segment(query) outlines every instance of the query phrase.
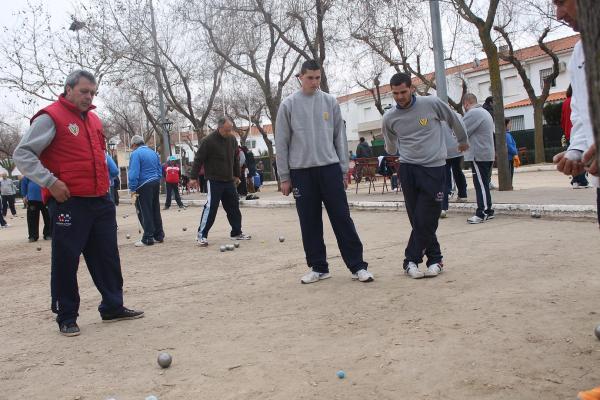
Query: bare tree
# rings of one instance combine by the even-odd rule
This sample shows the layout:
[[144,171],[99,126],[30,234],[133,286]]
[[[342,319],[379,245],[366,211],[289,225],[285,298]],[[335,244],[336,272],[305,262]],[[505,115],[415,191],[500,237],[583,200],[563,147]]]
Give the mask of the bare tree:
[[[38,100],[53,101],[62,93],[65,78],[73,69],[86,69],[95,75],[99,87],[102,82],[119,76],[123,70],[127,69],[127,63],[123,64],[118,54],[107,52],[106,49],[91,42],[84,23],[73,18],[72,26],[56,30],[52,28],[52,19],[42,4],[27,3],[29,8],[18,12],[18,22],[14,30],[5,30],[0,46],[0,85],[17,92],[24,104],[32,104]],[[106,36],[109,32],[103,31],[102,35]]]
[[[335,4],[335,0],[300,0],[285,2],[269,7],[265,0],[255,0],[258,10],[263,14],[265,22],[276,31],[282,41],[304,58],[316,60],[321,66],[325,66],[327,42],[331,40],[331,36],[335,30],[335,24],[327,24],[327,18]],[[325,68],[322,69],[320,88],[325,92],[329,93],[329,83]],[[331,32],[328,36],[325,30],[327,26],[332,27]],[[277,12],[275,16],[273,11]]]
[[0,165],[10,173],[14,169],[15,165],[12,160],[12,156],[15,149],[20,141],[21,137],[18,127],[13,124],[14,123],[7,122],[6,118],[0,116]]
[[[124,0],[117,3],[107,0],[98,0],[88,11],[89,31],[110,51],[121,54],[123,58],[131,62],[133,69],[122,79],[133,80],[145,80],[145,89],[153,85],[146,79],[151,75],[161,84],[159,89],[165,97],[167,105],[170,109],[182,115],[191,125],[199,142],[205,134],[207,121],[213,109],[215,98],[220,88],[225,62],[206,51],[207,41],[202,30],[192,29],[175,9],[164,10],[159,8],[156,13],[157,39],[153,39],[149,3],[130,0]],[[139,90],[135,84],[129,86],[132,93],[139,101],[150,123],[157,131],[161,131],[161,123],[153,105],[152,89]],[[109,25],[114,33],[110,38],[101,35],[100,27]],[[158,65],[153,52],[153,44],[159,52]],[[156,66],[160,76],[155,76]]]
[[[416,89],[422,95],[427,95],[431,89],[436,89],[435,78],[434,74],[430,73],[432,66],[423,63],[423,59],[430,60],[432,53],[431,34],[426,15],[421,4],[404,0],[391,0],[381,4],[375,4],[367,0],[354,0],[348,8],[348,14],[350,37],[362,44],[365,48],[356,58],[361,59],[370,54],[375,54],[397,72],[403,72],[418,78],[424,87]],[[451,61],[456,45],[456,37],[460,36],[460,23],[456,19],[452,22],[453,40],[448,50],[446,59]],[[463,90],[457,101],[449,97],[448,102],[457,112],[462,113],[462,107],[461,100],[466,90],[466,85],[463,79]],[[419,25],[414,22],[424,20],[424,25]],[[379,91],[375,84],[372,94]]]
[[494,29],[501,34],[505,41],[508,49],[506,52],[499,52],[499,58],[512,64],[518,72],[532,105],[534,110],[534,119],[535,163],[541,163],[545,162],[545,151],[543,133],[543,107],[549,95],[550,88],[552,83],[559,74],[559,60],[557,56],[548,46],[544,41],[550,30],[548,26],[538,39],[538,45],[552,60],[553,64],[552,69],[552,73],[544,79],[543,87],[538,97],[535,92],[533,86],[521,59],[519,52],[514,50],[511,38],[504,27],[497,25]]
[[[254,80],[264,98],[266,113],[275,131],[277,111],[282,100],[285,86],[293,76],[297,65],[301,57],[286,43],[274,24],[266,22],[272,18],[271,10],[262,0],[255,0],[232,2],[221,0],[214,0],[205,4],[200,3],[196,0],[185,0],[180,7],[187,12],[188,21],[200,24],[207,34],[212,50],[222,58],[234,70]],[[257,126],[268,148],[269,157],[273,157],[273,144],[266,133],[258,127],[262,124],[253,117],[253,123],[259,122]],[[229,26],[235,26],[236,30],[232,31]],[[227,25],[221,22],[228,21]]]
[[[600,2],[593,0],[577,0],[577,6],[579,10],[585,10],[587,11],[578,13],[578,21],[581,33],[584,50],[587,62],[585,64],[589,96],[590,101],[589,110],[600,110],[600,25],[597,18],[600,13]],[[595,140],[597,149],[600,148],[600,113],[594,111],[590,116],[594,132]],[[600,166],[600,151],[596,151],[596,156]]]
[[[499,188],[501,191],[512,190],[512,183],[509,171],[504,121],[504,108],[502,84],[500,72],[498,49],[492,35],[492,31],[497,13],[500,0],[489,0],[489,4],[487,10],[483,9],[479,10],[475,8],[472,0],[452,0],[452,3],[459,14],[464,20],[472,24],[476,29],[482,45],[487,57],[491,88],[494,105],[495,139],[499,181]],[[476,14],[480,11],[486,15],[482,18]]]

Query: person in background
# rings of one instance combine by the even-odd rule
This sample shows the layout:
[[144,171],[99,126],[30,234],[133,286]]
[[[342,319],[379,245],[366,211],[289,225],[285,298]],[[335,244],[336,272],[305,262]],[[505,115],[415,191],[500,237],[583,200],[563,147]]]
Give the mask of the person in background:
[[357,147],[356,152],[356,158],[368,158],[372,157],[372,150],[368,143],[366,141],[364,137],[360,137],[359,142],[360,142]]
[[512,126],[510,118],[505,118],[506,137],[506,141],[508,157],[508,161],[511,179],[511,184],[512,186],[515,165],[514,164],[514,157],[518,155],[518,151],[517,148],[516,143],[511,133],[511,128]]
[[260,160],[257,164],[257,165],[256,169],[259,176],[260,182],[260,186],[262,186],[264,181],[264,164],[262,160]]
[[[463,202],[467,200],[467,182],[461,167],[463,156],[462,152],[458,151],[459,144],[455,134],[446,122],[442,121],[441,125],[442,129],[445,134],[447,152],[446,165],[446,183],[444,199],[442,206],[442,211],[439,218],[446,218],[449,207],[449,199],[453,186],[452,182],[456,183],[457,193],[457,202]],[[462,118],[458,113],[457,115],[462,125]]]
[[109,191],[110,197],[113,202],[116,206],[115,197],[114,180],[118,177],[119,173],[119,169],[114,161],[111,156],[107,153],[106,154],[106,160],[108,169],[109,177]]
[[0,176],[0,194],[2,198],[2,211],[3,217],[6,217],[9,207],[13,217],[17,216],[15,205],[15,199],[17,190],[11,178],[5,173]]
[[[567,147],[570,145],[571,132],[573,125],[571,119],[571,107],[572,91],[572,87],[570,84],[566,92],[567,99],[563,102],[561,110],[561,127],[563,131]],[[573,189],[584,189],[589,187],[589,183],[586,175],[586,171],[578,175],[572,176],[571,182],[570,182]]]
[[494,122],[491,116],[482,106],[477,103],[477,97],[471,93],[467,93],[463,98],[463,106],[465,110],[463,120],[467,133],[470,147],[469,151],[465,154],[465,161],[471,161],[473,175],[473,179],[478,207],[475,214],[466,221],[471,224],[478,224],[495,218],[490,191],[490,179],[493,163],[495,159],[494,140]]
[[149,246],[155,243],[162,243],[165,237],[160,210],[160,181],[162,174],[162,168],[158,154],[153,150],[146,146],[142,137],[138,135],[134,135],[131,139],[131,146],[133,150],[130,157],[129,169],[128,176],[129,186],[143,230],[143,237],[134,245],[137,247]]
[[180,209],[186,208],[182,202],[179,191],[179,187],[180,177],[181,171],[175,156],[170,156],[167,162],[163,168],[163,176],[165,177],[166,187],[166,200],[164,210],[168,210],[171,205],[171,197],[174,192],[175,201]]
[[41,212],[44,224],[43,231],[43,239],[47,240],[51,239],[51,225],[48,211],[42,200],[41,187],[37,184],[25,176],[21,181],[21,192],[23,196],[23,200],[27,207],[27,214],[28,236],[29,242],[36,242],[39,238],[39,217]]

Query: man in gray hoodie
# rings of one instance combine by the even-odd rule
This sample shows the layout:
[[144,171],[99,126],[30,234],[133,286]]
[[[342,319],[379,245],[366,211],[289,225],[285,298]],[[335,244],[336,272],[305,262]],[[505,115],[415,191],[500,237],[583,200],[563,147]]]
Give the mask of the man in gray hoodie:
[[494,218],[494,213],[490,191],[490,181],[492,166],[495,159],[494,138],[494,122],[490,114],[482,106],[477,103],[477,99],[475,95],[471,93],[466,93],[463,99],[463,106],[465,110],[463,121],[465,125],[471,148],[465,155],[465,161],[471,161],[474,185],[478,207],[475,214],[466,221],[471,224],[477,224]]
[[[407,212],[412,229],[411,235],[406,249],[403,267],[407,275],[414,279],[437,276],[443,269],[441,249],[436,234],[443,201],[445,194],[446,160],[447,156],[446,135],[442,127],[442,121],[446,121],[454,132],[458,141],[457,150],[463,152],[469,148],[465,131],[459,118],[446,103],[434,96],[416,96],[410,76],[403,73],[396,73],[390,80],[391,91],[397,105],[383,115],[382,129],[386,152],[392,155],[398,154],[400,162],[399,174]],[[421,272],[417,265],[423,261],[423,255],[427,255],[427,269],[425,273]]]
[[278,110],[275,139],[278,171],[281,182],[282,194],[286,196],[293,192],[300,221],[303,244],[310,272],[301,278],[301,284],[313,283],[330,277],[323,235],[322,204],[324,204],[334,231],[343,260],[352,274],[352,278],[362,282],[373,281],[373,275],[366,270],[368,265],[363,259],[363,247],[350,215],[346,194],[347,183],[344,178],[348,170],[348,153],[344,122],[336,98],[319,90],[321,75],[320,65],[311,59],[302,64],[300,75],[301,88],[283,101]]

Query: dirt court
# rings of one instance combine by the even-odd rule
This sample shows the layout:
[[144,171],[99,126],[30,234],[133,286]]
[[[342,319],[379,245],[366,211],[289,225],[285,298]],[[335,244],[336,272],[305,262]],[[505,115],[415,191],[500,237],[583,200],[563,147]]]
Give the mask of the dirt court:
[[[575,399],[578,391],[599,385],[600,342],[593,335],[593,327],[600,322],[599,235],[596,223],[501,217],[481,225],[467,226],[464,215],[452,215],[441,223],[439,234],[445,257],[446,271],[436,279],[412,280],[402,275],[401,263],[410,228],[405,213],[356,211],[352,214],[365,247],[365,257],[377,280],[366,284],[352,281],[341,259],[329,224],[325,230],[333,279],[302,286],[298,280],[306,270],[295,209],[243,209],[244,231],[254,237],[233,252],[219,253],[219,244],[228,243],[229,230],[223,210],[219,211],[208,248],[196,248],[194,238],[201,209],[193,206],[179,213],[176,208],[163,213],[167,237],[164,244],[140,249],[133,246],[138,230],[132,206],[118,206],[119,241],[125,286],[125,305],[146,310],[145,319],[102,324],[96,309],[100,299],[82,260],[79,276],[81,301],[79,323],[82,335],[74,338],[60,337],[49,308],[50,243],[27,244],[25,218],[8,220],[14,227],[0,231],[0,285],[3,306],[0,310],[0,399],[123,400],[143,399],[152,394],[162,400],[205,399]],[[170,369],[161,370],[155,361],[160,350],[171,352],[174,360]],[[347,379],[337,379],[336,370],[345,370]]]

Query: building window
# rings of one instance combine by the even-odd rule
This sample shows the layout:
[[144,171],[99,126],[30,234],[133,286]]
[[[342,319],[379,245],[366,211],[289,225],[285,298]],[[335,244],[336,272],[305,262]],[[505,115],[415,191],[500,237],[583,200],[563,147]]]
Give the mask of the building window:
[[511,130],[514,131],[520,131],[525,130],[524,117],[523,115],[517,115],[519,116],[514,116],[508,117],[510,120],[512,124]]
[[[540,88],[543,89],[544,85],[545,82],[548,77],[552,75],[553,71],[553,68],[546,68],[548,69],[544,69],[540,70]],[[551,80],[551,87],[556,87],[556,79]]]

